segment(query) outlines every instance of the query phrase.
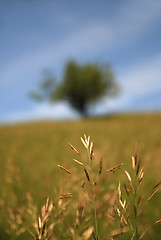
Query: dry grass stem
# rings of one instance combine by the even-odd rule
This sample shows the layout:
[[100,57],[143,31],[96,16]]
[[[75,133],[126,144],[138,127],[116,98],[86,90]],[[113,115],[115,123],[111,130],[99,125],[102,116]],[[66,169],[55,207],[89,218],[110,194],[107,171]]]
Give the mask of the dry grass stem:
[[123,214],[122,215],[122,219],[126,227],[128,224]]
[[60,195],[59,199],[63,199],[72,197],[72,193],[64,193],[66,194],[61,194],[61,197]]
[[47,236],[46,240],[50,240],[52,234],[50,233],[48,237]]
[[91,182],[90,179],[89,175],[86,169],[84,167],[84,171],[88,181]]
[[135,218],[137,215],[137,210],[136,203],[134,203],[134,208]]
[[112,216],[108,214],[104,215],[109,219],[113,221],[117,220]]
[[57,166],[69,174],[71,174],[71,172],[62,166],[61,165],[57,165]]
[[73,159],[75,162],[81,165],[85,165],[83,163],[75,159]]
[[159,189],[156,189],[151,195],[148,199],[148,201],[153,198],[153,196],[157,193]]
[[121,168],[119,167],[123,165],[123,163],[121,163],[117,165],[112,168],[107,170],[107,172],[113,171],[111,172],[114,172],[117,168]]
[[160,182],[156,184],[153,188],[154,189],[160,185],[161,184],[161,180]]
[[144,201],[144,199],[141,195],[140,193],[137,203],[138,205],[139,203]]
[[136,142],[135,147],[135,157],[134,155],[135,163],[135,167],[137,165],[137,161],[138,157],[137,153],[138,151],[138,144]]

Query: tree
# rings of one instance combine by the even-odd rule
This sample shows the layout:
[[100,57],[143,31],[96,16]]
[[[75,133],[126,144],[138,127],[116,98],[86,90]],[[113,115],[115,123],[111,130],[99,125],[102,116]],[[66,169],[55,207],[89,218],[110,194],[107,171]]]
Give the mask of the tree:
[[34,99],[41,100],[48,100],[52,102],[59,100],[65,100],[69,102],[71,106],[79,112],[83,116],[88,116],[88,109],[91,105],[95,103],[104,96],[108,96],[110,97],[115,95],[118,91],[118,86],[115,81],[113,72],[112,72],[109,64],[105,65],[102,65],[90,63],[84,65],[80,65],[74,61],[69,61],[66,65],[63,79],[60,83],[56,83],[54,78],[52,78],[50,74],[46,75],[45,79],[40,85],[40,91],[36,93],[34,91],[30,94]]

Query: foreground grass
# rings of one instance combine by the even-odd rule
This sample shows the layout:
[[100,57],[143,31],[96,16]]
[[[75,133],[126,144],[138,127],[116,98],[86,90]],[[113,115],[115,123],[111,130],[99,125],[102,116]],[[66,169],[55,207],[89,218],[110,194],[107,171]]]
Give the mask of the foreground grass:
[[[0,127],[0,160],[1,164],[0,175],[0,195],[1,199],[9,199],[6,201],[0,201],[1,215],[0,223],[1,227],[0,234],[0,239],[9,239],[9,236],[4,234],[3,228],[8,228],[5,218],[9,217],[7,210],[24,204],[26,200],[26,193],[30,193],[36,206],[40,207],[49,194],[52,198],[56,197],[55,189],[61,192],[71,190],[72,182],[71,178],[67,177],[58,169],[57,164],[61,164],[74,171],[76,175],[79,175],[79,171],[72,161],[74,155],[69,148],[68,143],[72,143],[81,153],[81,159],[86,159],[86,154],[80,142],[80,136],[86,134],[92,136],[95,148],[95,161],[99,163],[101,156],[103,160],[103,167],[106,169],[110,168],[119,163],[124,161],[124,167],[128,170],[131,163],[131,156],[134,152],[135,143],[137,142],[139,147],[139,157],[142,161],[145,173],[144,186],[144,193],[148,192],[156,183],[160,181],[161,153],[161,114],[148,114],[144,115],[128,115],[112,116],[108,118],[100,119],[90,119],[77,122],[62,122],[58,123],[54,122],[34,123]],[[161,211],[160,202],[160,194],[154,201],[149,211],[149,222],[152,223],[151,217],[154,216],[154,221],[158,219]],[[118,185],[119,179],[124,180],[124,178],[119,172],[116,176],[108,176],[108,180],[105,186],[109,185],[109,188],[112,188],[112,183]],[[159,229],[157,226],[155,239],[159,239]],[[25,235],[20,235],[19,239],[25,239]],[[64,182],[69,182],[65,187]],[[11,237],[15,239],[13,233]],[[70,219],[74,214],[72,212]],[[28,234],[27,239],[30,239]]]

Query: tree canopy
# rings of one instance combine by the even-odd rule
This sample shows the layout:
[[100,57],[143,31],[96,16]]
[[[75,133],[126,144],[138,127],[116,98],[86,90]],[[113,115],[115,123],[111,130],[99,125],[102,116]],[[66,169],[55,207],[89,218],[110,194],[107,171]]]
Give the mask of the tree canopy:
[[118,91],[118,86],[114,78],[114,75],[109,64],[103,65],[91,63],[86,64],[82,65],[74,61],[69,61],[66,65],[63,78],[61,82],[56,83],[54,78],[48,73],[41,84],[38,92],[33,92],[29,95],[33,98],[39,100],[48,100],[52,102],[60,100],[64,100],[68,101],[71,106],[75,109],[83,116],[88,115],[88,110],[91,105],[95,103],[104,96],[110,97],[115,95]]

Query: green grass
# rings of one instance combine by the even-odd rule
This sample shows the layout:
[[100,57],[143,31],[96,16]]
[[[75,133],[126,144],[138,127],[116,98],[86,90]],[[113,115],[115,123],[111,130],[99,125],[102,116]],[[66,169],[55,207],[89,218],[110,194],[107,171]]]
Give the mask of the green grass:
[[[127,170],[131,165],[131,157],[134,153],[135,142],[138,142],[138,156],[142,161],[145,173],[144,181],[143,185],[146,193],[151,189],[153,185],[160,181],[161,167],[161,113],[155,114],[135,114],[119,115],[102,118],[92,119],[86,119],[81,121],[57,122],[49,122],[31,123],[12,125],[0,126],[0,198],[4,200],[7,195],[8,201],[6,202],[0,201],[0,223],[1,229],[8,228],[7,223],[3,224],[6,220],[6,215],[7,208],[14,207],[14,205],[23,205],[26,200],[26,192],[31,193],[35,204],[40,207],[48,195],[54,198],[54,192],[56,188],[64,190],[72,191],[68,185],[64,187],[64,182],[68,179],[60,169],[58,169],[57,164],[60,164],[74,171],[78,171],[78,166],[71,160],[76,157],[67,144],[72,143],[81,153],[80,159],[86,159],[86,153],[79,138],[85,133],[91,137],[94,142],[95,154],[95,161],[99,163],[101,156],[103,159],[103,168],[107,169],[122,162]],[[161,211],[160,201],[154,198],[154,203],[150,209],[149,219],[153,216],[155,221]],[[117,188],[118,179],[123,179],[121,171],[117,174],[108,176],[108,181],[113,181]],[[5,177],[10,175],[14,178],[13,182],[9,184]],[[3,233],[3,236],[0,229],[0,239],[9,239],[9,237]],[[8,167],[10,163],[9,159],[13,160],[13,167]],[[15,196],[12,196],[13,192]],[[160,199],[160,193],[158,195]]]

